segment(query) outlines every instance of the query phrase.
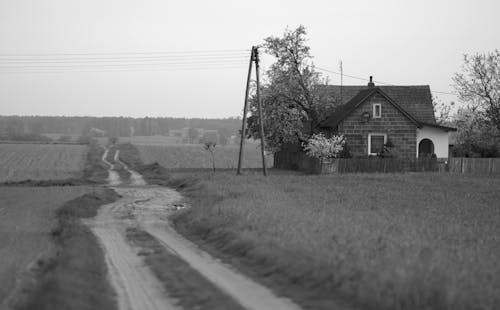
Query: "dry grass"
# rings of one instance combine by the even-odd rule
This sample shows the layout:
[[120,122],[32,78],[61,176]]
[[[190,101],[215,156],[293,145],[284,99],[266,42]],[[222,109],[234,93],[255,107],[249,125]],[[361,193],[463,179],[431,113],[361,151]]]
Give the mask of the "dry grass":
[[0,182],[25,180],[29,179],[34,180],[63,179],[80,177],[84,166],[85,158],[88,147],[79,145],[58,145],[36,144],[0,144]]
[[373,308],[410,309],[500,309],[500,190],[500,179],[428,173],[424,174],[372,174],[323,176],[275,175],[265,178],[255,174],[239,177],[229,174],[219,174],[203,181],[201,187],[185,194],[190,195],[194,208],[175,219],[180,229],[208,242],[212,250],[239,257],[243,269],[282,292],[294,296],[301,303],[312,308],[329,309],[339,297],[359,305],[369,305]]
[[[142,161],[146,164],[157,162],[164,167],[169,169],[174,168],[212,168],[212,164],[210,154],[200,145],[144,145],[135,145],[139,151]],[[238,156],[239,147],[235,146],[216,146],[215,151],[215,160],[217,168],[237,168]],[[256,144],[248,144],[245,149],[244,160],[244,168],[256,168],[261,167],[261,159],[260,150]],[[267,156],[268,167],[272,165],[272,156]]]
[[14,287],[16,278],[25,270],[29,263],[33,261],[44,251],[48,249],[50,242],[50,232],[56,224],[54,216],[55,210],[65,202],[83,194],[90,189],[86,187],[0,187],[0,195],[1,199],[0,214],[0,306],[2,301]]

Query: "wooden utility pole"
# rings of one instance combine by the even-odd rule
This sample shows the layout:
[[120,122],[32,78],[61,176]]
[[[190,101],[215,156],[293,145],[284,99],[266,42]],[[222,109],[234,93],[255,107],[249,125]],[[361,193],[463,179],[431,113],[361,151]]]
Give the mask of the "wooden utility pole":
[[256,92],[258,105],[259,123],[259,129],[261,144],[261,151],[262,161],[263,175],[267,177],[267,169],[265,157],[265,138],[264,133],[263,114],[261,101],[260,94],[260,78],[259,80],[260,73],[259,60],[258,47],[254,47],[254,54],[256,69]]
[[246,128],[246,120],[248,104],[248,98],[250,86],[251,73],[252,69],[252,63],[254,59],[254,47],[252,46],[250,57],[248,72],[247,79],[245,95],[243,112],[242,121],[241,137],[238,163],[237,174],[240,175],[241,173],[243,158],[243,153],[245,140]]
[[259,131],[261,142],[261,150],[263,173],[265,177],[267,174],[267,168],[265,158],[265,142],[264,129],[262,107],[260,96],[260,72],[259,62],[258,47],[252,47],[250,60],[248,72],[244,104],[243,113],[241,136],[239,155],[237,173],[240,176],[242,167],[243,159],[243,154],[246,129],[246,117],[248,106],[248,99],[252,67],[252,62],[255,62],[256,70],[256,93],[258,106],[259,126]]

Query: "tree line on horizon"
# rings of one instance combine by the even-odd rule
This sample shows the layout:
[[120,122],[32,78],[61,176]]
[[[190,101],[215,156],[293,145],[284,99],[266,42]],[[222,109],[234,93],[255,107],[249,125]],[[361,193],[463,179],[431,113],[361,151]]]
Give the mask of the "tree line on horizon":
[[226,135],[236,135],[241,125],[241,119],[236,117],[213,119],[191,118],[157,117],[134,118],[130,117],[79,117],[57,116],[0,116],[0,140],[44,140],[42,134],[52,134],[71,135],[88,136],[93,134],[97,131],[108,137],[146,136],[159,135],[168,135],[171,130],[177,130],[185,128],[202,128],[206,130],[215,130]]

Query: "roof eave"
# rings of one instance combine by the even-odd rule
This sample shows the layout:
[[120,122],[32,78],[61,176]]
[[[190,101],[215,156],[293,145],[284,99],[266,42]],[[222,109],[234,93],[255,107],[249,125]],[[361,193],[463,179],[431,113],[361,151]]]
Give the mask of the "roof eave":
[[435,124],[432,124],[423,122],[419,122],[419,124],[418,128],[421,128],[425,126],[432,127],[445,130],[446,131],[451,131],[455,132],[459,129],[452,127]]

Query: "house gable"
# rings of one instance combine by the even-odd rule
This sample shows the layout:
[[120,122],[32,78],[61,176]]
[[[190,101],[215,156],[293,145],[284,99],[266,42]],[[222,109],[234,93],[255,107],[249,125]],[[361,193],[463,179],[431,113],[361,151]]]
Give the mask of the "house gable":
[[[395,102],[415,119],[419,122],[430,124],[436,124],[430,88],[428,85],[400,86],[376,86],[379,89]],[[333,85],[327,85],[327,91],[331,99],[343,106],[350,101],[362,91],[369,90],[369,87],[365,85],[349,85],[345,86]]]
[[[348,102],[344,105],[339,108],[322,123],[321,127],[329,127],[334,128],[338,126],[340,122],[350,115],[354,111],[367,100],[377,94],[385,99],[385,101],[390,104],[415,125],[419,127],[419,122],[410,114],[404,110],[401,106],[394,101],[386,94],[379,88],[371,88],[361,91]],[[371,118],[377,118],[372,112],[370,115]]]
[[[367,156],[369,153],[369,140],[370,136],[375,135],[383,136],[394,145],[393,150],[398,157],[415,157],[416,141],[416,129],[418,126],[418,122],[410,116],[381,91],[371,91],[362,93],[363,98],[359,100],[349,108],[338,122],[336,127],[330,127],[324,131],[331,133],[337,133],[345,136],[349,150],[353,156]],[[373,104],[380,104],[381,110],[380,118],[373,118]],[[367,120],[364,116],[367,112],[371,117]]]

